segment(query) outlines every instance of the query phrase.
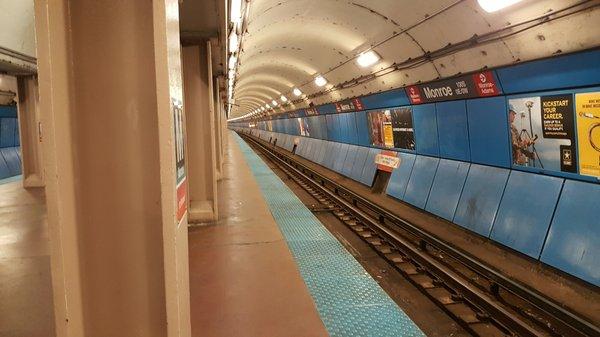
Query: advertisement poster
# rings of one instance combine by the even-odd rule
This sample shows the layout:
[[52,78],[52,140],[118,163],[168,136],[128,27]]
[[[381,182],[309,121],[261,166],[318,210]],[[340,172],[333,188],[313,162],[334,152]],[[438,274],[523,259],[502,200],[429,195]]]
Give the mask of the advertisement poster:
[[299,134],[302,136],[310,137],[310,132],[308,122],[306,118],[297,118],[297,120],[299,128]]
[[563,94],[509,99],[508,119],[511,137],[513,159],[513,165],[539,168],[552,171],[577,173],[577,165],[574,120],[573,95],[569,94]]
[[592,93],[586,93],[576,94],[576,113],[578,136],[578,148],[579,170],[580,174],[589,176],[600,177],[600,92],[594,92]]
[[400,108],[390,109],[384,110],[372,111],[367,114],[370,133],[371,145],[384,148],[395,148],[411,150],[415,150],[414,131],[412,121],[412,107],[402,107]]
[[176,183],[177,205],[177,218],[178,224],[182,220],[187,211],[187,186],[186,179],[185,156],[185,137],[183,109],[182,103],[174,99],[172,101],[172,106],[174,121],[175,152],[176,164]]

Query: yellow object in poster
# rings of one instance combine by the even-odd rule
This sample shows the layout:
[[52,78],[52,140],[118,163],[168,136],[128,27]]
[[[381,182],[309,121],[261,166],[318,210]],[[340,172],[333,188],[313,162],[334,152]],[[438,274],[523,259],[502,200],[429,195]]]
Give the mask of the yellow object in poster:
[[384,143],[386,147],[391,148],[395,147],[394,146],[393,131],[392,123],[390,122],[383,122]]
[[600,177],[600,92],[595,92],[591,93],[586,93],[576,94],[576,107],[578,142],[579,168],[580,174],[591,176]]

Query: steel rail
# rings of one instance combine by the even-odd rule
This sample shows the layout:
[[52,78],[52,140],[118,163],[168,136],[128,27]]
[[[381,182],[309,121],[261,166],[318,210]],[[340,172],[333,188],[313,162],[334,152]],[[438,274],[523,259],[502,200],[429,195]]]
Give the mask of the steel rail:
[[[354,192],[293,159],[291,155],[282,151],[268,148],[253,138],[245,137],[277,158],[273,153],[284,156],[305,171],[309,171],[313,178],[310,178],[289,163],[285,164],[292,167],[307,179],[314,179],[314,175],[320,180],[322,185],[328,184],[335,187],[337,194],[341,192],[351,198],[353,210],[360,211],[355,208],[359,203],[415,236],[429,245],[445,253],[474,272],[483,276],[505,290],[515,295],[576,331],[587,336],[600,336],[600,328],[593,323],[551,300],[536,291],[509,278],[467,253],[427,232],[413,224],[399,217],[391,211],[372,202]],[[398,234],[388,228],[377,224],[384,234],[395,240]],[[329,195],[334,193],[325,188]],[[336,199],[342,198],[335,193]],[[423,263],[430,264],[426,259]],[[361,211],[361,218],[365,213]]]

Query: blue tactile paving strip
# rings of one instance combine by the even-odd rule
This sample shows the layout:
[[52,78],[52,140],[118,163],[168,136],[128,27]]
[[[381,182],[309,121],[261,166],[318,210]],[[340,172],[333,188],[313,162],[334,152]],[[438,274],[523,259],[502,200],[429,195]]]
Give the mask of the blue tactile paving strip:
[[325,326],[331,336],[396,336],[401,337],[426,336],[379,286],[376,282],[353,257],[255,153],[239,136],[235,135],[237,140],[275,220],[284,236],[315,303],[318,311]]

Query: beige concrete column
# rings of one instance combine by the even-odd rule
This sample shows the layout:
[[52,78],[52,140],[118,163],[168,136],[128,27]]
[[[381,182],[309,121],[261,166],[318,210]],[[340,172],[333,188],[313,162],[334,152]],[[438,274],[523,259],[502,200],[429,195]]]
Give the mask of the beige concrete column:
[[38,85],[37,76],[21,76],[17,78],[18,84],[18,116],[20,137],[23,181],[24,188],[40,187],[44,187],[44,174],[42,164],[42,128],[39,107]]
[[176,160],[183,160],[182,149],[175,146],[184,143],[177,121],[182,120],[180,103],[182,99],[180,65],[178,0],[127,1],[64,0],[35,0],[35,9],[40,98],[44,138],[43,145],[56,327],[58,337],[128,337],[132,336],[165,337],[190,337],[186,205],[185,197],[177,199],[177,178],[184,182],[180,187],[185,188],[185,170],[176,171]]
[[193,223],[214,221],[217,217],[217,185],[215,151],[215,134],[212,92],[212,75],[210,51],[210,45],[207,41],[206,45],[183,47],[182,55],[183,65],[184,91],[186,114],[187,144],[189,177],[189,194],[190,200],[189,221]]
[[215,121],[216,139],[215,143],[216,149],[216,161],[217,179],[220,180],[222,176],[224,151],[223,146],[223,126],[222,128],[224,118],[223,113],[221,106],[220,96],[219,89],[221,87],[221,83],[222,77],[214,78],[215,88],[213,91],[214,105]]

